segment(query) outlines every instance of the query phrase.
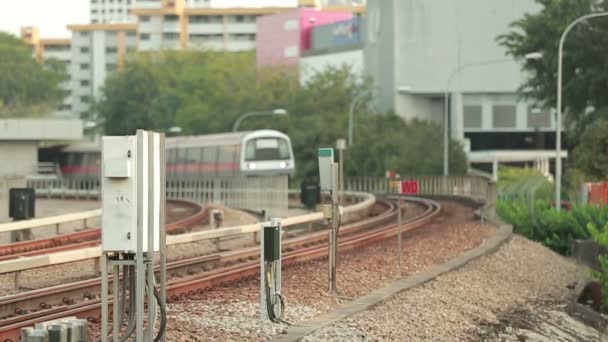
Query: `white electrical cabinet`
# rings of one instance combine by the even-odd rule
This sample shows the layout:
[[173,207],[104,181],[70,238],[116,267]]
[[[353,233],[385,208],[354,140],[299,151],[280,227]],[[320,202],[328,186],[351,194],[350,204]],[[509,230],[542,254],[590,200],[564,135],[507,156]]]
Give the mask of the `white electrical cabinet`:
[[139,131],[137,136],[103,136],[102,141],[102,248],[105,251],[135,253],[138,247],[139,231],[141,235],[143,252],[149,252],[149,225],[153,225],[152,234],[154,252],[159,250],[161,169],[159,148],[160,144],[160,134]]
[[318,151],[319,175],[320,187],[321,191],[329,191],[333,190],[334,182],[338,182],[335,178],[333,169],[334,159],[334,150],[331,148],[320,148]]

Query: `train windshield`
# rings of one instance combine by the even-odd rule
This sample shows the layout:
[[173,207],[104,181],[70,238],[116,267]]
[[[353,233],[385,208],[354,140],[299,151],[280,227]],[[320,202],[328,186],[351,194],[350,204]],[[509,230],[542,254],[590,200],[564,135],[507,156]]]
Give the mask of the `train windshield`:
[[280,138],[258,138],[247,141],[245,152],[245,161],[281,160],[290,160],[290,150],[288,142],[284,139]]

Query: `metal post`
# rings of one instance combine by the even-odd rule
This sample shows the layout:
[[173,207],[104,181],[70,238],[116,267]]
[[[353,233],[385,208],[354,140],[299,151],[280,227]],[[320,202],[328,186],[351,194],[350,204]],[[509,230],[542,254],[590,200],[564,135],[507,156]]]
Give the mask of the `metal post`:
[[336,147],[339,153],[339,174],[338,178],[339,186],[339,194],[338,201],[339,205],[344,205],[344,176],[344,151],[346,147],[346,141],[343,139],[338,139],[336,142]]
[[402,249],[402,199],[400,195],[398,198],[398,242],[397,246],[398,252],[398,274],[401,275],[402,257],[403,252]]
[[[136,268],[136,287],[135,296],[136,308],[135,312],[136,320],[136,334],[135,338],[136,342],[144,342],[144,331],[143,324],[145,305],[145,277],[143,247],[143,231],[144,227],[143,223],[144,219],[143,196],[143,192],[139,188],[137,194],[138,199],[137,220],[137,233],[136,237],[137,241],[136,246],[135,262]],[[145,172],[144,166],[143,155],[147,152],[144,148],[144,131],[140,130],[137,130],[137,175],[138,179],[142,180]]]
[[[160,188],[160,225],[159,239],[160,261],[160,297],[162,305],[166,305],[166,285],[167,281],[166,268],[167,259],[166,246],[166,220],[165,216],[166,204],[166,172],[165,139],[165,135],[161,133],[160,138]],[[161,337],[161,342],[163,342],[167,339],[164,333]]]
[[107,342],[108,330],[107,324],[108,320],[108,283],[107,260],[107,254],[104,252],[101,257],[101,271],[102,275],[101,294],[101,342]]
[[113,326],[113,342],[119,342],[119,338],[120,324],[123,322],[119,322],[118,317],[119,319],[119,291],[120,273],[120,269],[118,264],[113,264],[113,281],[112,279],[113,286],[113,294],[112,298],[113,306],[113,314],[112,318]]
[[[337,255],[337,245],[339,225],[339,219],[338,190],[338,184],[333,181],[332,198],[331,200],[332,204],[332,220],[331,229],[329,233],[330,242],[329,251],[329,294],[338,294],[336,279]],[[332,173],[333,179],[338,179],[339,167],[335,162],[332,166]]]
[[572,21],[564,31],[560,39],[558,53],[558,71],[557,94],[557,105],[556,112],[557,110],[556,125],[556,160],[555,183],[555,200],[556,210],[559,212],[561,208],[561,175],[562,171],[561,152],[561,134],[562,112],[562,91],[563,57],[563,46],[566,38],[571,29],[579,23],[587,19],[608,16],[608,12],[599,12],[582,16]]
[[[147,239],[146,267],[147,279],[146,284],[148,301],[147,322],[147,327],[145,333],[145,337],[146,341],[152,341],[154,337],[154,332],[156,317],[157,302],[154,296],[155,286],[154,261],[154,238],[156,225],[155,218],[155,206],[157,198],[161,195],[150,191],[148,194],[148,208],[147,212],[148,218],[146,227],[143,228],[147,230]],[[148,168],[143,171],[147,173],[148,189],[154,189],[156,176],[154,159],[155,133],[149,133],[144,136],[147,138],[147,150],[143,151],[147,154],[148,164]]]

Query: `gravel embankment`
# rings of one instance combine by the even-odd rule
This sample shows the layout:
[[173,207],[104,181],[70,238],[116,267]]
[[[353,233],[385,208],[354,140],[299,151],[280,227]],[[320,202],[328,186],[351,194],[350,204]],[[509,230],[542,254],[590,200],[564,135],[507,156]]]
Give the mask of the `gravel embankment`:
[[[259,322],[259,279],[214,289],[183,303],[169,304],[173,319],[168,326],[169,341],[189,340],[195,336],[205,337],[213,336],[207,340],[222,341],[263,341],[283,331],[284,325],[271,325]],[[495,232],[495,227],[472,222],[472,210],[457,204],[444,204],[445,215],[438,218],[419,230],[405,234],[403,242],[404,255],[403,260],[403,275],[407,276],[448,260],[478,245]],[[397,266],[396,240],[392,239],[387,241],[355,251],[340,253],[338,265],[338,289],[345,298],[357,298],[391,282],[398,277]],[[327,296],[327,262],[323,259],[293,266],[283,270],[283,292],[287,308],[287,319],[293,322],[303,321],[311,316],[339,307],[348,300]],[[239,321],[226,326],[236,313]],[[199,317],[202,312],[213,312],[213,315],[204,314],[204,318]]]
[[448,273],[431,282],[400,294],[370,310],[361,313],[318,331],[303,340],[309,342],[318,341],[480,341],[479,326],[500,325],[499,317],[503,313],[514,309],[525,310],[533,310],[538,303],[564,301],[575,293],[575,288],[584,283],[588,273],[581,267],[538,244],[527,240],[519,236],[514,236],[512,240],[503,246],[495,253],[472,262],[460,270]]

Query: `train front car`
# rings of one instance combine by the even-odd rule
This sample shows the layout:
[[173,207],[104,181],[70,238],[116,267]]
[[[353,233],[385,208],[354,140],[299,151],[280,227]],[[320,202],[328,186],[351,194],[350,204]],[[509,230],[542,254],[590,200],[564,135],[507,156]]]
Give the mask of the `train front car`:
[[240,163],[240,168],[243,175],[259,176],[266,175],[289,175],[293,173],[295,169],[295,162],[291,142],[288,136],[278,131],[272,130],[257,130],[249,133],[243,136]]

